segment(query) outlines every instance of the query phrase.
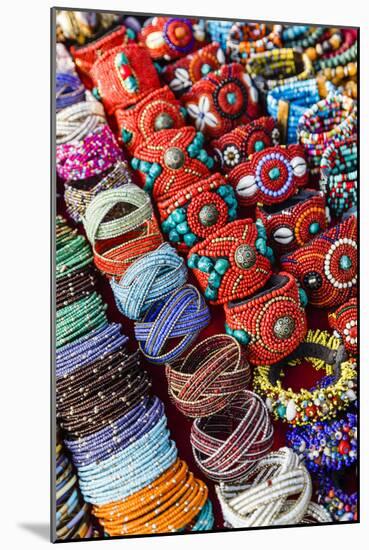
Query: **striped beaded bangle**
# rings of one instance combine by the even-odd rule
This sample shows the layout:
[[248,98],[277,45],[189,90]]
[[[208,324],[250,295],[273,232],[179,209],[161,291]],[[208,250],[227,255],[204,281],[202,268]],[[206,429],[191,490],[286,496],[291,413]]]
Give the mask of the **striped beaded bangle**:
[[227,53],[231,60],[246,64],[248,59],[259,53],[281,47],[282,43],[281,39],[282,25],[270,25],[245,23],[235,22],[230,30],[227,40]]
[[91,132],[101,125],[106,124],[105,114],[101,104],[93,98],[88,101],[80,102],[59,111],[56,116],[56,144],[58,145],[75,141],[81,141]]
[[80,299],[87,296],[95,290],[96,280],[95,273],[89,264],[88,266],[84,267],[72,272],[57,280],[56,291],[56,308],[57,310],[79,300]]
[[84,86],[80,80],[77,76],[70,73],[56,73],[56,110],[58,111],[74,104],[85,100],[85,90]]

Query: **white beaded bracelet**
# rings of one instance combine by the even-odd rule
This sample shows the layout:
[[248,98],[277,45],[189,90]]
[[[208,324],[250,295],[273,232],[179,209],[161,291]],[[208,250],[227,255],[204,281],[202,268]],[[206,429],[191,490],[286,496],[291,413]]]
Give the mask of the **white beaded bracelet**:
[[99,126],[106,123],[104,110],[102,104],[93,98],[87,101],[79,102],[58,112],[56,116],[56,141],[57,145],[81,140]]

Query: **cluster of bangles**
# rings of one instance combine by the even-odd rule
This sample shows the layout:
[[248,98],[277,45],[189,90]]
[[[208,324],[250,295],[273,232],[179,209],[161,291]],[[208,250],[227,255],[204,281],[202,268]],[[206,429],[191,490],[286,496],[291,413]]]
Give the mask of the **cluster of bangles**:
[[[57,14],[56,85],[56,165],[58,193],[56,227],[56,416],[58,435],[56,460],[57,536],[64,539],[198,531],[264,526],[298,525],[357,520],[357,270],[357,36],[353,29],[203,20],[164,16],[147,18],[60,10]],[[188,465],[177,449],[176,439],[193,451]],[[167,386],[167,404],[153,390],[158,382]],[[177,432],[175,418],[183,416],[186,430]]]

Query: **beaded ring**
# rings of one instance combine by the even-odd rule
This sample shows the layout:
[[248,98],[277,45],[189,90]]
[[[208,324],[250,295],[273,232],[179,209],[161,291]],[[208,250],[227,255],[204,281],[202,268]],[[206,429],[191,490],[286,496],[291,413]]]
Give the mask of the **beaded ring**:
[[232,335],[243,344],[247,345],[247,354],[249,361],[253,364],[275,363],[290,354],[304,338],[307,328],[304,308],[305,302],[299,291],[296,281],[291,275],[285,272],[281,272],[277,275],[271,275],[264,288],[258,293],[246,299],[228,302],[224,307],[226,319],[226,332]]
[[215,304],[223,304],[231,300],[251,295],[265,285],[272,272],[271,267],[272,253],[270,248],[266,246],[266,234],[263,226],[258,220],[255,225],[251,219],[233,221],[214,233],[204,241],[198,244],[189,251],[188,266],[192,268],[205,297]]
[[169,198],[159,202],[158,207],[162,222],[161,226],[163,233],[168,235],[169,241],[177,244],[180,249],[186,250],[199,241],[205,239],[216,232],[235,219],[237,215],[237,201],[233,189],[218,172],[209,177],[178,191]]
[[341,141],[332,142],[325,150],[321,158],[320,173],[320,188],[327,196],[327,203],[333,215],[340,217],[343,213],[351,208],[356,207],[357,203],[357,139],[356,135]]
[[161,130],[175,128],[182,128],[185,124],[184,117],[179,102],[169,88],[165,86],[149,93],[134,106],[129,109],[116,109],[115,116],[118,128],[119,138],[127,149],[132,153],[141,142],[146,142],[153,133]]
[[279,144],[279,132],[272,117],[262,117],[253,121],[246,125],[242,125],[212,141],[212,145],[216,156],[219,159],[223,173],[227,173],[239,164],[248,160],[254,153]]
[[180,59],[174,63],[165,66],[161,74],[164,81],[170,88],[174,92],[180,94],[188,90],[196,82],[200,80],[209,73],[218,70],[225,62],[225,57],[223,52],[218,43],[214,42]]
[[302,457],[308,469],[312,472],[318,473],[322,470],[340,470],[348,467],[357,461],[357,414],[347,413],[343,418],[329,422],[318,422],[314,424],[301,427],[293,427],[287,433],[287,439],[292,449]]
[[235,189],[238,198],[242,206],[250,206],[260,202],[269,205],[284,201],[297,192],[298,188],[307,185],[309,176],[303,148],[298,145],[290,145],[286,147],[277,145],[253,154],[250,160],[233,168],[229,174],[229,180]]
[[[202,329],[209,325],[210,315],[207,305],[197,289],[191,285],[186,285],[175,291],[164,300],[155,303],[145,315],[142,321],[136,321],[134,329],[136,338],[139,343],[140,350],[149,362],[156,364],[170,363],[179,358],[190,345],[195,341]],[[170,339],[180,339],[174,346],[168,346]]]
[[226,481],[230,482],[243,479],[249,470],[268,453],[273,443],[273,427],[270,421],[267,409],[259,396],[247,390],[242,390],[229,404],[224,410],[206,418],[196,418],[192,426],[190,439],[195,460],[201,471],[209,478],[215,481]]
[[[255,464],[246,475],[241,485],[234,486],[221,484],[216,490],[226,524],[236,528],[254,527],[263,526],[300,524],[307,513],[311,513],[310,502],[312,494],[312,484],[310,476],[304,465],[300,462],[299,457],[288,448],[284,447],[277,451],[270,453]],[[289,497],[298,497],[293,499]]]
[[158,74],[152,62],[147,49],[134,43],[123,46],[119,46],[111,49],[101,55],[96,61],[91,69],[91,76],[95,86],[94,93],[101,100],[108,115],[112,115],[117,108],[123,109],[135,104],[150,92],[160,87],[160,82]]
[[91,182],[85,180],[79,184],[76,182],[65,183],[64,188],[64,198],[67,208],[68,213],[75,222],[81,222],[84,217],[87,208],[95,196],[101,192],[110,189],[114,189],[122,186],[126,184],[132,184],[131,172],[127,162],[119,160],[107,171],[100,176],[97,183],[94,177]]
[[101,104],[92,98],[91,100],[77,103],[59,111],[56,115],[56,144],[59,145],[64,143],[68,143],[75,140],[80,141],[99,126],[106,124],[104,110]]
[[251,379],[251,371],[243,350],[235,339],[225,334],[220,335],[214,335],[201,342],[190,351],[187,356],[176,361],[166,367],[169,395],[179,410],[188,417],[203,417],[215,414],[226,407],[233,399],[235,395],[248,387]]
[[325,230],[327,226],[327,219],[326,215],[324,194],[310,189],[301,189],[299,193],[291,197],[286,201],[277,205],[263,206],[258,206],[256,210],[256,215],[263,223],[267,233],[268,241],[275,253],[279,255],[290,252],[307,243],[318,233]]
[[321,475],[319,480],[318,497],[318,501],[324,506],[331,516],[334,521],[357,521],[358,517],[358,512],[357,508],[358,500],[358,496],[357,492],[347,493],[338,486],[337,482],[332,475]]
[[315,238],[308,244],[281,258],[281,267],[295,276],[306,291],[311,305],[322,308],[338,306],[356,295],[357,275],[357,219],[353,215],[338,225],[331,228]]
[[357,299],[353,297],[333,312],[328,315],[328,320],[330,327],[334,330],[334,334],[338,337],[342,339],[344,345],[349,354],[356,355],[357,353],[357,320],[358,314]]
[[73,74],[69,73],[56,73],[56,111],[58,111],[74,104],[85,100],[85,87],[77,76]]
[[197,130],[212,138],[216,138],[231,130],[240,124],[247,123],[258,117],[259,112],[258,97],[257,91],[252,84],[250,77],[246,74],[241,64],[233,63],[222,67],[217,71],[209,74],[194,84],[189,92],[182,96],[182,101],[189,115],[193,120]]
[[207,153],[203,147],[204,143],[204,136],[191,127],[186,127],[179,129],[164,130],[155,133],[151,136],[149,141],[138,146],[131,162],[133,169],[137,171],[137,175],[144,189],[151,192],[154,200],[159,201],[171,196],[178,191],[183,190],[197,179],[199,180],[210,175],[209,171],[214,165],[214,161]]
[[235,22],[230,30],[227,41],[227,53],[231,59],[245,64],[249,58],[255,54],[276,48],[280,48],[282,44],[281,39],[282,26],[278,25],[268,26],[264,24],[256,24]]
[[293,425],[304,425],[333,418],[337,415],[339,411],[347,409],[356,399],[356,365],[352,359],[347,361],[343,346],[338,339],[326,332],[317,330],[318,331],[309,331],[305,340],[285,361],[283,365],[292,366],[299,365],[302,359],[308,360],[316,370],[324,369],[328,378],[309,391],[304,387],[298,392],[294,392],[291,388],[285,389],[281,386],[280,376],[282,367],[280,363],[270,366],[258,366],[255,371],[254,378],[254,390],[266,397],[266,403],[269,410],[271,410],[276,420],[281,419]]
[[182,287],[187,282],[187,269],[184,261],[168,243],[163,243],[155,250],[142,256],[132,263],[118,283],[113,278],[110,282],[114,295],[117,307],[121,313],[131,319],[137,320],[143,317],[144,313],[155,303],[170,294],[178,288]]
[[64,180],[83,180],[100,174],[107,170],[119,160],[123,160],[123,154],[117,143],[113,134],[108,125],[104,124],[96,128],[81,140],[57,145],[56,150],[56,168],[58,176]]
[[199,48],[203,43],[205,37],[196,23],[196,20],[176,17],[171,18],[167,17],[154,17],[149,23],[143,27],[140,38],[152,59],[164,59],[168,61],[179,58]]
[[[150,198],[145,192],[135,185],[127,184],[120,188],[107,190],[98,194],[87,207],[83,221],[87,236],[93,247],[95,266],[111,277],[121,277],[129,266],[142,255],[156,249],[162,242],[162,237],[153,213]],[[108,221],[104,221],[107,215],[115,208],[120,215]],[[123,210],[119,210],[119,205],[123,205]]]

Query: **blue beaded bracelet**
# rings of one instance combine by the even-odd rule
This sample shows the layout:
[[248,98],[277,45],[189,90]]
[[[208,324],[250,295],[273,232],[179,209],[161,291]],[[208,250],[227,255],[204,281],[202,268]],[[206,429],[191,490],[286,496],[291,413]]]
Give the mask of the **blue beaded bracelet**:
[[83,102],[85,99],[85,88],[81,81],[77,76],[67,73],[56,73],[56,110],[58,111],[64,108],[79,102]]

